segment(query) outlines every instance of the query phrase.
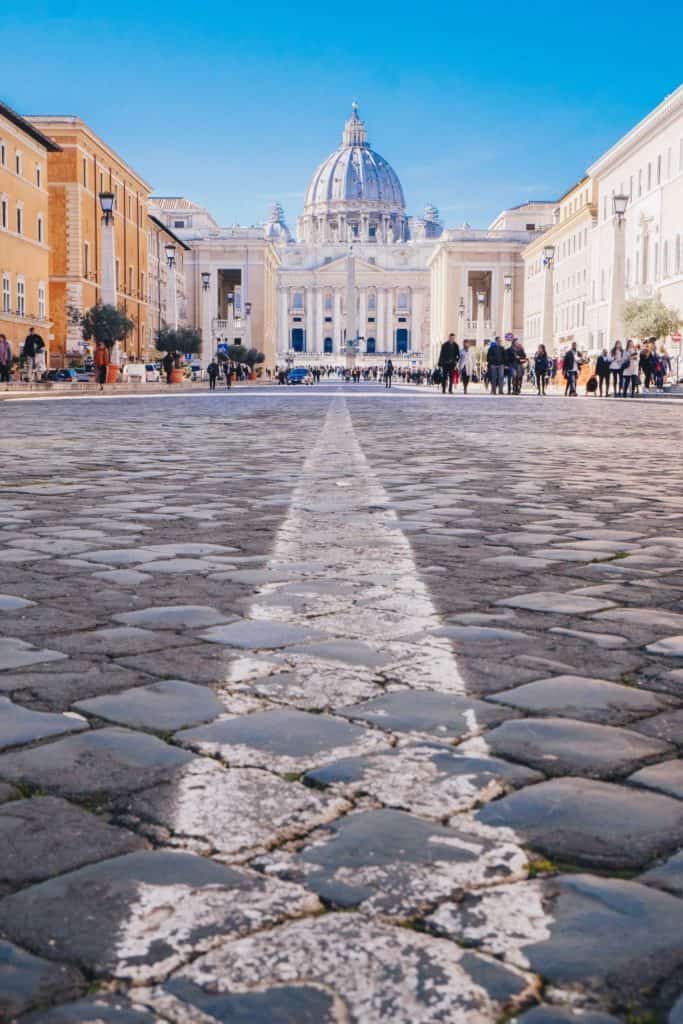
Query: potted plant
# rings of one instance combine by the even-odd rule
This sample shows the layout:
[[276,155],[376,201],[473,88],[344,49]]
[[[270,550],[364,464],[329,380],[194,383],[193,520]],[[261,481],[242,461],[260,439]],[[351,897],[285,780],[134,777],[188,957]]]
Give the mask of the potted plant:
[[255,369],[256,365],[261,364],[265,361],[265,354],[255,348],[249,348],[246,353],[244,361],[246,362],[250,370],[250,379],[256,379],[256,374]]
[[181,357],[197,354],[201,351],[201,335],[196,329],[188,327],[174,328],[165,326],[156,331],[155,343],[157,350],[166,354],[167,358],[164,362],[164,367],[167,373],[168,383],[182,383],[185,375],[181,365]]
[[96,304],[80,316],[81,333],[85,341],[103,342],[109,353],[109,364],[107,368],[107,383],[115,383],[118,377],[119,367],[111,361],[112,351],[115,345],[125,339],[133,330],[136,322],[127,316],[125,310],[109,304]]

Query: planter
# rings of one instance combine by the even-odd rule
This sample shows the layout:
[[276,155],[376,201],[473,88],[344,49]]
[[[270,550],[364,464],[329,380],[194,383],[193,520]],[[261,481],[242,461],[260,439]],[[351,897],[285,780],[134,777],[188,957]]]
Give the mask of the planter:
[[179,368],[176,368],[170,371],[170,384],[180,384],[184,382],[185,377],[184,370]]
[[118,380],[120,368],[117,364],[112,364],[110,363],[107,367],[106,383],[109,384],[116,383]]

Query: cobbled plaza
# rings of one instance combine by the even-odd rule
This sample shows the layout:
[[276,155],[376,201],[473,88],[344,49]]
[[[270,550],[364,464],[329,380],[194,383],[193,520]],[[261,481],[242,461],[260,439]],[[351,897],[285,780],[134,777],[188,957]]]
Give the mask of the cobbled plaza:
[[681,1024],[683,1020],[683,434],[680,401],[453,397],[415,389],[329,383],[313,388],[237,387],[231,392],[1,402],[3,463],[0,497],[0,1021],[24,1024],[432,1024]]

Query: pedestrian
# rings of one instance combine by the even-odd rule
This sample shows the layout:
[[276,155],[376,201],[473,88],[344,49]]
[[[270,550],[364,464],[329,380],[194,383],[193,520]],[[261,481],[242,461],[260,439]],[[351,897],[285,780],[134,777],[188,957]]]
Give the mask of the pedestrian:
[[389,358],[385,361],[383,375],[385,384],[385,388],[391,389],[392,385],[392,379],[394,371],[393,361]]
[[486,357],[488,372],[491,384],[491,391],[492,395],[503,395],[503,387],[505,367],[505,351],[501,345],[499,337],[495,337],[491,342],[488,348]]
[[596,363],[596,373],[599,384],[599,396],[603,397],[603,386],[605,391],[605,397],[609,397],[609,389],[611,366],[611,360],[607,349],[603,348],[602,352],[598,357]]
[[515,338],[510,346],[512,373],[512,392],[518,396],[521,392],[525,369],[528,362],[524,349],[519,339]]
[[110,362],[110,352],[108,347],[101,341],[97,341],[93,359],[97,381],[100,386],[100,391],[102,391],[107,379],[107,373]]
[[226,381],[226,388],[230,389],[232,385],[232,380],[234,369],[233,365],[230,359],[227,359],[225,363],[224,370]]
[[44,342],[41,336],[36,333],[34,328],[30,326],[29,333],[24,342],[22,353],[25,361],[27,376],[29,381],[33,380],[36,375],[37,369],[36,363],[40,353],[44,354],[45,346]]
[[647,342],[645,342],[639,357],[639,371],[643,373],[644,380],[643,385],[645,390],[649,390],[655,372],[656,350],[655,351],[656,339],[651,337]]
[[8,383],[10,379],[10,375],[12,362],[12,351],[11,346],[5,334],[0,334],[0,382]]
[[209,386],[210,390],[215,390],[216,386],[216,380],[219,373],[219,367],[217,362],[214,357],[207,367],[207,372],[209,380]]
[[472,379],[476,377],[476,354],[474,346],[465,339],[460,359],[460,376],[463,386],[463,393],[467,394],[468,385]]
[[538,394],[540,396],[546,396],[546,387],[550,364],[545,346],[540,343],[534,357],[534,370]]
[[441,347],[438,363],[442,373],[442,393],[446,393],[446,388],[448,385],[448,393],[453,394],[453,377],[460,358],[460,351],[455,339],[455,334],[451,333]]
[[626,348],[623,359],[623,376],[622,397],[627,397],[629,388],[631,389],[631,397],[634,397],[638,389],[640,382],[639,370],[640,362],[640,355],[634,342],[630,340],[626,343]]
[[576,386],[581,362],[579,354],[577,350],[577,343],[573,342],[571,346],[567,351],[563,359],[563,372],[566,381],[565,396],[577,397],[577,390]]
[[610,365],[610,371],[612,379],[614,397],[621,396],[624,362],[624,352],[621,342],[617,340],[611,350],[610,354],[611,358]]
[[167,384],[171,385],[171,374],[175,366],[175,361],[173,355],[169,352],[167,352],[162,361],[162,365],[165,373],[166,373]]

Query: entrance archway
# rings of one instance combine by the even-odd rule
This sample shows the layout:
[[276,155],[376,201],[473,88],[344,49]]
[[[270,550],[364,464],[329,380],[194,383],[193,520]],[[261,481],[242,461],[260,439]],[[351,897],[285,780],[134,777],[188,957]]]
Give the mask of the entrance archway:
[[325,354],[333,354],[333,339],[329,337],[324,339],[324,348],[323,350]]
[[408,352],[409,334],[408,329],[402,328],[396,330],[396,354],[404,354]]
[[367,354],[374,354],[376,351],[376,342],[375,338],[367,338],[366,349]]
[[293,328],[291,332],[291,347],[296,352],[305,352],[305,343],[304,330],[301,328]]

